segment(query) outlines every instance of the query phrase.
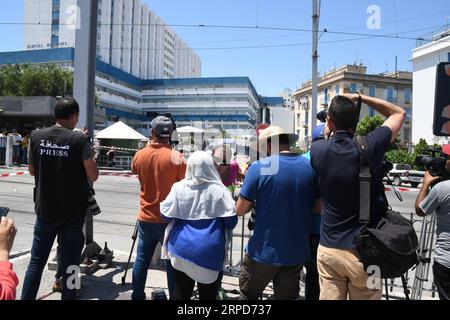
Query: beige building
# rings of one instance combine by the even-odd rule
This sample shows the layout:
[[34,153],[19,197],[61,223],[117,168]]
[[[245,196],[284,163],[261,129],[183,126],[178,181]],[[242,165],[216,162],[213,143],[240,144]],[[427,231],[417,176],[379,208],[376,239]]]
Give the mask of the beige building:
[[[407,116],[400,138],[404,146],[410,146],[412,139],[411,129],[412,127],[412,73],[400,71],[396,73],[388,74],[367,74],[367,67],[363,65],[346,65],[336,69],[332,70],[319,78],[318,88],[317,111],[326,110],[331,100],[337,95],[346,92],[359,92],[371,96],[387,100],[400,106],[406,110]],[[312,102],[311,96],[312,88],[312,83],[310,81],[301,85],[301,87],[294,92],[295,106],[295,131],[299,136],[299,146],[305,149],[309,147],[311,142],[312,128],[312,121],[318,121],[312,118],[311,106]],[[378,113],[364,104],[361,111],[361,120],[365,115],[373,116]]]

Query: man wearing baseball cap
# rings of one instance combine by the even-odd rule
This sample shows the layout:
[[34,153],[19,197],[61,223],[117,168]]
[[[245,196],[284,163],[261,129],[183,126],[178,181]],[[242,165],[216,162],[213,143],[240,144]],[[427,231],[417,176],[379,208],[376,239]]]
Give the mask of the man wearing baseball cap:
[[[138,151],[135,156],[132,163],[132,173],[137,174],[141,186],[140,201],[140,210],[138,214],[138,223],[139,239],[137,251],[137,257],[133,267],[133,276],[132,285],[133,289],[132,300],[144,300],[146,296],[144,291],[148,269],[153,255],[158,242],[163,243],[164,234],[166,226],[161,217],[160,210],[160,203],[166,198],[170,191],[173,184],[185,178],[186,165],[183,156],[178,152],[170,148],[170,138],[174,130],[174,125],[170,118],[164,116],[160,116],[151,121],[152,131],[151,141],[145,148]],[[171,286],[170,272],[167,271],[169,290]]]

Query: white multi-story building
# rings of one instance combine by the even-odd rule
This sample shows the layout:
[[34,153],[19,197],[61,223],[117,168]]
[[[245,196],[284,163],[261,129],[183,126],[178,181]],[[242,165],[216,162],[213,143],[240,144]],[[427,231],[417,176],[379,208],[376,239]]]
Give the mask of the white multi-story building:
[[284,89],[279,95],[280,96],[283,98],[284,103],[284,107],[290,110],[294,111],[295,107],[295,101],[292,90],[289,88]]
[[[158,16],[139,0],[99,0],[97,38],[97,55],[100,60],[135,76],[144,79],[196,78],[201,76],[201,61],[198,55]],[[25,0],[24,25],[24,45],[26,50],[47,49],[52,48],[75,47],[77,0]]]
[[[176,121],[178,127],[192,126],[206,130],[226,131],[228,137],[240,137],[254,134],[256,125],[262,121],[262,114],[269,121],[272,108],[283,111],[283,99],[279,97],[263,97],[259,95],[248,77],[185,78],[173,79],[142,79],[97,59],[95,81],[98,104],[95,110],[95,129],[101,129],[119,120],[139,131],[144,135],[148,135],[151,121],[156,115],[170,113]],[[51,49],[0,53],[0,68],[12,64],[31,64],[35,65],[54,64],[73,71],[74,63],[74,48],[55,48]],[[0,116],[19,117],[16,109],[6,107]],[[35,123],[42,123],[42,119],[27,120],[30,124]],[[45,119],[52,118],[52,113],[46,112]],[[275,121],[287,119],[278,117]]]
[[422,41],[418,43],[418,47],[412,50],[413,76],[413,112],[414,118],[420,120],[413,123],[412,138],[415,144],[422,138],[426,139],[428,143],[440,143],[447,139],[440,137],[433,136],[433,121],[435,96],[436,68],[440,62],[450,62],[450,30],[448,30],[436,34],[431,38],[435,41]]

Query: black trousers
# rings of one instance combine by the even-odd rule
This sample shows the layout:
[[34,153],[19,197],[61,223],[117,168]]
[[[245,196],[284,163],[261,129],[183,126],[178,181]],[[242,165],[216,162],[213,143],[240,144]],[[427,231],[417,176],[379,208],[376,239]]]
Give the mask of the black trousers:
[[310,234],[310,248],[311,260],[305,264],[306,271],[305,284],[305,300],[316,301],[314,300],[319,300],[320,292],[319,276],[317,266],[317,252],[320,240],[320,235]]
[[[186,274],[180,271],[173,268],[174,282],[174,286],[173,299],[171,296],[171,300],[190,300],[192,296],[193,290],[195,285],[195,281]],[[223,272],[220,272],[217,280],[211,284],[207,284],[197,283],[197,287],[199,295],[199,300],[216,300],[217,294],[222,281]]]
[[436,285],[439,294],[440,300],[450,300],[450,269],[436,262],[434,262],[433,267],[433,271],[434,281]]

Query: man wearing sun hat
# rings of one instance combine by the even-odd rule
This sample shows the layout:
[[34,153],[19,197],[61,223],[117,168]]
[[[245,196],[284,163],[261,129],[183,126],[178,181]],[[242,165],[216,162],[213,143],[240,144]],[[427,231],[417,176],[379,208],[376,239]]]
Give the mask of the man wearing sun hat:
[[[173,123],[170,118],[163,116],[158,116],[151,122],[152,130],[151,142],[145,148],[138,151],[135,156],[132,163],[132,172],[138,175],[141,188],[140,199],[140,210],[138,214],[138,223],[139,239],[137,251],[137,257],[133,267],[133,278],[132,283],[133,289],[132,300],[145,300],[145,286],[148,269],[154,252],[158,242],[162,244],[166,225],[161,216],[160,209],[160,204],[168,195],[174,183],[184,179],[186,167],[183,156],[178,152],[170,148],[170,139],[174,129]],[[171,276],[170,269],[167,273],[169,289],[171,292]]]
[[274,281],[274,299],[297,299],[299,294],[299,282],[301,268],[309,259],[309,233],[311,222],[311,211],[320,211],[320,201],[314,173],[309,162],[306,158],[291,152],[290,148],[298,139],[297,135],[285,132],[281,127],[271,126],[261,132],[258,141],[261,159],[253,163],[248,169],[236,208],[237,215],[244,215],[249,212],[254,202],[256,202],[256,218],[254,232],[249,241],[242,264],[239,282],[241,299],[257,300],[269,282]]

